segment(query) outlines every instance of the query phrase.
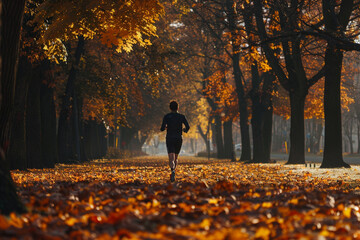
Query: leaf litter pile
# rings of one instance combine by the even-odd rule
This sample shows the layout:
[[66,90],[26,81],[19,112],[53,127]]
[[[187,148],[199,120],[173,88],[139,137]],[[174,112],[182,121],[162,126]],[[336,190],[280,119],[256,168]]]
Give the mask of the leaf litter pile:
[[159,239],[292,239],[296,238],[309,239],[360,239],[360,198],[359,181],[356,177],[340,179],[331,178],[332,170],[330,169],[320,177],[315,177],[308,171],[293,171],[287,166],[279,164],[253,164],[233,163],[226,160],[210,160],[192,157],[180,159],[175,184],[169,181],[169,170],[166,157],[143,157],[125,160],[100,160],[78,165],[57,165],[55,169],[20,171],[11,172],[18,187],[19,193],[29,212],[22,215],[0,216],[0,239],[7,239]]

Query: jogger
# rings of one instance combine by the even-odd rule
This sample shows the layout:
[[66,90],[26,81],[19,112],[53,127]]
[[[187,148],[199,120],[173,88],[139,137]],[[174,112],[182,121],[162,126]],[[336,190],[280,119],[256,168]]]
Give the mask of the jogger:
[[[163,131],[167,128],[166,143],[169,159],[169,164],[171,171],[170,179],[172,182],[175,181],[175,170],[178,163],[178,157],[182,144],[182,134],[183,130],[186,133],[189,131],[190,127],[184,115],[178,113],[178,104],[176,101],[170,102],[170,108],[171,112],[165,115],[163,119],[162,125],[160,130]],[[186,127],[183,129],[183,123]]]

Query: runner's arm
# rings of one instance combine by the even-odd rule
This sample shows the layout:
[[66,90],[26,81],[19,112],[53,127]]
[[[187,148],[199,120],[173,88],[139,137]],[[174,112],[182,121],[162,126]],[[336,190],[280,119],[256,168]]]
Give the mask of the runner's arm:
[[164,131],[166,128],[166,119],[164,115],[163,121],[161,126],[160,131]]
[[185,126],[184,132],[187,133],[189,131],[190,127],[187,120],[185,116],[183,118],[183,122]]

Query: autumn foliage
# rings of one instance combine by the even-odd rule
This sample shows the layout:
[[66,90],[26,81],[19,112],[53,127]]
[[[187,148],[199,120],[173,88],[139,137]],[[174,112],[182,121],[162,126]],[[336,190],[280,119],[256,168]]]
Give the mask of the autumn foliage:
[[123,160],[99,160],[80,165],[59,165],[54,169],[22,171],[12,172],[13,177],[19,188],[19,193],[30,212],[22,215],[0,216],[0,235],[2,239],[22,238],[45,239],[270,239],[277,238],[284,239],[329,237],[360,238],[359,221],[360,212],[358,199],[359,181],[348,178],[341,180],[330,178],[331,172],[324,170],[321,176],[313,176],[308,170],[301,167],[296,169],[278,164],[268,165],[233,163],[221,160],[209,160],[198,158],[182,158],[177,173],[177,182],[173,184],[168,181],[169,173],[166,158],[143,157]]

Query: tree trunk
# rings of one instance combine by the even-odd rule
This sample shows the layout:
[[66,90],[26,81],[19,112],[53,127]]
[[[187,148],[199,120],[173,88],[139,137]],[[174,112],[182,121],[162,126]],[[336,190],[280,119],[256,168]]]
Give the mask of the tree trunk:
[[209,127],[210,123],[209,122],[208,128],[206,133],[204,133],[200,125],[197,125],[198,130],[201,136],[205,143],[206,147],[206,151],[208,154],[209,156],[210,154],[210,141],[208,139]]
[[31,64],[26,57],[22,57],[19,62],[16,84],[14,114],[13,112],[12,119],[13,124],[12,126],[8,158],[10,162],[10,169],[16,169],[23,170],[27,169],[26,147],[25,114],[24,110],[26,105],[27,94],[29,83],[29,77],[32,73],[32,69]]
[[264,112],[260,103],[255,101],[253,101],[253,110],[251,123],[252,125],[253,147],[253,158],[251,162],[254,163],[260,163],[265,161],[264,141],[263,134],[263,124]]
[[353,121],[351,117],[353,116],[349,116],[350,120],[349,118],[347,122],[345,122],[346,127],[345,125],[345,132],[349,142],[350,153],[352,154],[354,153],[353,148],[353,141],[352,137],[353,125]]
[[264,154],[264,162],[270,162],[271,158],[272,140],[272,128],[273,114],[273,110],[271,107],[270,109],[266,109],[264,113],[263,124],[263,128]]
[[24,206],[20,200],[17,194],[15,185],[11,177],[9,169],[6,168],[6,165],[5,154],[0,147],[0,214],[4,214],[8,215],[12,212],[22,213],[26,212],[26,210]]
[[263,122],[263,131],[264,153],[264,162],[270,162],[271,151],[272,141],[272,136],[273,114],[273,110],[272,93],[274,88],[274,84],[276,79],[274,74],[271,72],[262,73],[264,74],[264,81],[262,93],[262,103],[264,107]]
[[195,153],[195,142],[196,140],[192,138],[190,138],[190,142],[191,152],[194,153]]
[[214,128],[215,130],[214,134],[215,134],[216,145],[217,149],[217,158],[220,159],[226,158],[225,157],[224,152],[224,148],[222,130],[222,124],[221,117],[218,115],[217,114],[214,118],[215,122]]
[[[101,122],[98,126],[100,132],[101,146],[101,150],[100,154],[102,155],[98,156],[101,158],[105,156],[107,152],[108,143],[107,142],[107,131],[105,125],[102,123]],[[141,140],[141,145],[140,149],[146,140],[142,139]]]
[[259,163],[265,161],[264,150],[263,126],[263,119],[264,109],[260,97],[260,78],[258,69],[257,62],[253,62],[251,66],[252,80],[252,88],[250,94],[252,102],[252,117],[251,122],[252,126],[253,146],[253,159],[249,162],[254,163]]
[[94,159],[94,150],[95,150],[92,143],[93,140],[92,139],[96,137],[93,130],[92,125],[93,120],[88,120],[90,121],[86,121],[84,125],[84,145],[85,153],[88,159]]
[[74,153],[74,159],[80,162],[81,162],[82,158],[81,153],[81,148],[80,129],[80,122],[79,113],[78,96],[74,88],[72,96],[73,101],[72,108],[72,112],[71,116],[72,120],[72,134],[74,146],[73,155]]
[[325,79],[324,102],[325,124],[325,142],[323,158],[321,168],[327,168],[350,167],[350,165],[344,162],[342,154],[342,135],[341,112],[340,86],[341,84],[341,76],[343,53],[339,50],[329,44],[325,53]]
[[304,111],[305,97],[300,94],[290,92],[290,96],[291,118],[290,141],[290,149],[289,158],[287,164],[305,164],[305,143],[304,120]]
[[242,81],[243,79],[242,73],[240,67],[240,46],[239,42],[237,38],[240,37],[237,31],[236,20],[236,13],[235,9],[236,5],[233,0],[226,0],[226,7],[229,23],[229,30],[231,34],[232,46],[232,56],[231,56],[233,68],[233,73],[236,87],[236,91],[238,98],[240,118],[240,126],[241,136],[242,150],[240,160],[243,161],[251,161],[251,153],[250,138],[248,117],[247,104],[243,83]]
[[52,86],[54,80],[52,75],[50,63],[47,59],[43,64],[42,73],[42,82],[40,92],[41,121],[41,144],[42,154],[43,166],[47,168],[53,168],[58,160],[57,159],[57,147],[56,124],[56,115],[54,97],[54,90]]
[[16,74],[19,45],[19,39],[23,13],[24,12],[25,0],[20,0],[16,1],[10,0],[2,0],[0,3],[1,21],[0,23],[1,27],[1,53],[0,58],[1,62],[0,97],[0,214],[8,214],[11,212],[15,211],[19,213],[26,211],[24,206],[19,199],[9,171],[9,164],[6,160],[6,153],[9,143],[11,125],[10,118],[13,110]]
[[33,74],[31,77],[30,83],[28,91],[26,110],[26,124],[27,160],[28,168],[36,168],[38,169],[43,168],[42,159],[41,138],[42,134],[41,129],[40,104],[40,98],[41,76],[41,66],[39,66],[34,69]]
[[357,154],[360,154],[360,124],[359,119],[356,120],[357,124],[357,138],[358,142],[356,143],[358,143],[357,148]]
[[232,160],[233,161],[237,160],[236,159],[235,156],[235,152],[233,139],[232,128],[232,120],[231,120],[224,122],[223,126],[224,130],[224,157]]
[[80,157],[81,162],[85,162],[88,160],[86,155],[85,148],[85,144],[84,140],[85,136],[85,124],[83,116],[83,99],[81,98],[79,98],[78,110],[79,114],[79,125],[80,143],[80,149],[81,159]]
[[78,134],[79,130],[78,125],[74,124],[77,117],[74,117],[75,111],[77,114],[77,107],[74,101],[76,96],[75,91],[75,82],[77,74],[81,56],[84,49],[84,38],[79,35],[77,48],[75,54],[75,60],[70,71],[66,87],[65,93],[63,97],[62,102],[60,113],[58,131],[58,145],[59,161],[63,163],[69,162],[70,160],[74,160],[81,161],[78,145],[80,143],[76,143],[76,140],[78,140]]

